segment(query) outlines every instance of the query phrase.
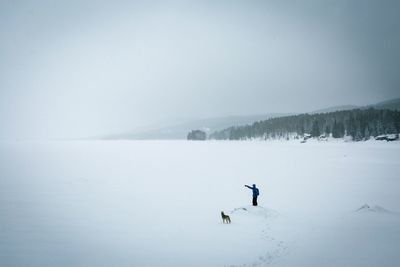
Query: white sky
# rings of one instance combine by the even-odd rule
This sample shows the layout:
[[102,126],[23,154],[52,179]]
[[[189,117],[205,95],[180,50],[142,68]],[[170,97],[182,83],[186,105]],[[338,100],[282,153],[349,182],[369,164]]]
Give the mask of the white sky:
[[365,105],[400,96],[400,67],[400,23],[399,19],[400,5],[398,1],[338,1],[208,1],[141,2],[125,1],[1,1],[0,6],[0,138],[64,138],[88,136],[125,131],[157,122],[186,118],[195,118],[282,112],[304,112],[335,105],[350,104]]

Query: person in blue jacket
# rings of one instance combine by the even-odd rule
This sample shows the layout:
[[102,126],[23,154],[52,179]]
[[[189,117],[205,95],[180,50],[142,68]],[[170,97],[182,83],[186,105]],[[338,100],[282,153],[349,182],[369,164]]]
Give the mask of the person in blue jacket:
[[251,187],[247,185],[244,186],[252,190],[253,195],[253,199],[252,200],[253,206],[257,206],[258,205],[257,200],[257,198],[259,194],[259,190],[256,186],[256,184],[253,184],[252,187]]

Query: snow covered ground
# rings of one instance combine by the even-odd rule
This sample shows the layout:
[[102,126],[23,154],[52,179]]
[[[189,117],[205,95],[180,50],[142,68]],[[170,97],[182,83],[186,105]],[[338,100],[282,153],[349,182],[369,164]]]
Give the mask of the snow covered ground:
[[[297,141],[240,142],[218,141],[195,142],[179,141],[62,141],[56,142],[0,142],[0,266],[90,266],[331,266],[400,266],[400,142],[308,142],[302,145]],[[260,188],[259,207],[251,207],[251,191],[243,186],[253,182]],[[222,224],[221,210],[230,215],[233,224]]]

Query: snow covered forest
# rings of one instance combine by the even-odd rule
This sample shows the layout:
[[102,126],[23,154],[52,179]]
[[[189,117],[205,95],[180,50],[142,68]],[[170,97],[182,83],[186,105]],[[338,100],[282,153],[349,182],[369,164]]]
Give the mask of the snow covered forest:
[[398,134],[400,131],[400,111],[396,110],[367,108],[369,109],[358,109],[315,114],[305,114],[273,118],[262,121],[255,122],[251,125],[232,127],[212,133],[209,139],[221,139],[238,140],[258,138],[264,139],[297,138],[302,137],[306,134],[310,134],[313,137],[319,137],[320,135],[331,136],[334,138],[342,138],[346,135],[351,136],[353,140],[358,141],[365,140],[384,134]]

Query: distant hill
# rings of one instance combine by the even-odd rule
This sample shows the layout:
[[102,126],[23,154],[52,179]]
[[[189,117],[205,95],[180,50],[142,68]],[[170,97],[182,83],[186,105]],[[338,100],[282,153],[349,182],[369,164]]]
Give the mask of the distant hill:
[[[241,116],[229,116],[194,120],[160,125],[137,130],[133,130],[129,132],[96,137],[95,139],[122,139],[145,140],[163,140],[186,139],[188,133],[192,130],[200,130],[205,131],[208,135],[212,133],[220,131],[227,128],[248,125],[271,118],[274,118],[299,114],[300,113],[272,113],[268,114]],[[329,113],[339,111],[346,111],[356,109],[365,109],[370,108],[381,109],[400,110],[400,98],[398,98],[366,106],[347,105],[335,106],[309,112],[309,114]]]
[[204,131],[208,134],[231,126],[240,126],[254,123],[252,122],[263,120],[270,118],[286,116],[291,114],[275,113],[270,114],[242,116],[231,116],[212,118],[195,120],[181,123],[174,124],[170,126],[163,127],[145,130],[134,131],[125,133],[110,135],[101,137],[100,139],[134,139],[138,140],[155,139],[163,140],[186,139],[189,131],[196,129]]
[[366,106],[346,105],[336,106],[323,109],[317,110],[310,112],[310,114],[325,113],[333,112],[338,111],[342,111],[356,109],[365,109],[369,108],[382,109],[396,110],[400,110],[400,98],[396,98],[398,99],[393,99]]
[[326,113],[338,111],[352,110],[353,109],[359,108],[358,106],[354,105],[343,105],[341,106],[336,106],[323,109],[316,110],[312,112],[309,113],[311,114],[322,113]]
[[398,99],[394,99],[381,102],[378,103],[373,106],[374,108],[381,109],[399,110],[400,110],[400,98],[396,98]]

